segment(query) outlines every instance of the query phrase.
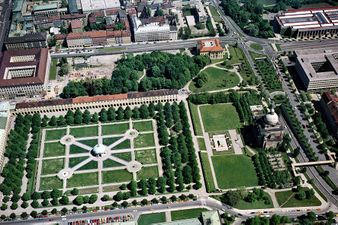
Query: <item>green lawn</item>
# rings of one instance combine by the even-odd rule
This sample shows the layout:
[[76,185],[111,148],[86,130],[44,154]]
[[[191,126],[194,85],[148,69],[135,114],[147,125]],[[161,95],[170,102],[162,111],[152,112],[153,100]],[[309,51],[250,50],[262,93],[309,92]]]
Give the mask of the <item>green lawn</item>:
[[61,156],[65,155],[65,146],[58,142],[54,142],[56,143],[45,143],[44,148],[44,157],[46,157]]
[[64,168],[64,160],[63,158],[61,159],[55,159],[43,160],[42,167],[42,173],[43,175],[48,174],[55,174],[57,173]]
[[245,210],[246,209],[260,209],[269,208],[273,208],[273,206],[271,198],[265,191],[264,194],[264,195],[269,198],[270,201],[269,204],[265,204],[264,200],[255,201],[250,203],[243,200],[240,200],[236,206],[234,207],[236,208]]
[[129,152],[125,152],[121,153],[116,153],[112,155],[126,161],[131,161],[131,153]]
[[149,225],[151,224],[165,222],[165,213],[163,212],[159,213],[146,214],[140,215],[139,219],[138,220],[138,225]]
[[211,13],[214,20],[214,21],[219,23],[223,21],[222,20],[219,14],[214,6],[210,5],[209,4],[209,8]]
[[67,180],[67,186],[68,188],[73,187],[89,186],[94,185],[98,185],[98,174],[97,172],[93,172],[93,173],[74,174]]
[[156,150],[154,149],[151,149],[147,150],[141,150],[135,151],[135,156],[136,160],[143,164],[148,164],[155,163],[157,162],[156,155]]
[[78,142],[82,143],[88,146],[93,147],[98,144],[98,140],[96,139],[87,139],[85,140],[78,140]]
[[102,175],[103,183],[113,183],[126,182],[132,180],[133,178],[132,174],[128,172],[129,171],[123,169],[123,170],[104,171],[102,171]]
[[66,135],[67,130],[65,129],[58,129],[56,130],[46,130],[45,140],[47,141],[52,140],[57,140],[61,139],[64,135]]
[[103,162],[103,168],[109,168],[114,167],[125,166],[113,160],[108,159],[104,161]]
[[152,121],[142,121],[140,122],[134,122],[133,124],[133,128],[140,132],[145,131],[151,131],[153,130]]
[[88,153],[88,151],[75,145],[71,145],[70,148],[70,154],[87,153]]
[[250,158],[244,155],[218,155],[216,156],[212,156],[212,160],[214,168],[216,175],[217,182],[219,187],[223,189],[243,187],[249,187],[258,185],[258,180],[253,163]]
[[201,124],[198,114],[198,106],[190,102],[189,101],[189,105],[190,113],[192,118],[194,131],[196,135],[202,135],[202,131]]
[[203,208],[193,208],[195,209],[180,210],[176,211],[172,211],[171,213],[172,221],[179,220],[187,219],[196,218],[200,217],[202,212],[207,211],[208,211],[207,209]]
[[263,50],[263,49],[262,45],[261,45],[257,43],[254,43],[250,44],[250,47],[255,50],[259,51]]
[[122,138],[122,136],[120,137],[115,137],[103,138],[103,144],[108,146],[112,144],[113,143],[114,143]]
[[124,134],[129,128],[129,123],[117,123],[119,124],[102,125],[102,135],[107,135],[120,134]]
[[153,166],[149,167],[142,167],[142,168],[137,174],[137,176],[139,180],[142,179],[147,179],[152,177],[156,177],[160,176],[158,174],[158,167],[156,166]]
[[215,104],[213,105],[204,105],[199,107],[201,114],[204,126],[206,132],[223,132],[230,129],[235,129],[240,127],[241,126],[240,122],[239,117],[234,106],[230,104]]
[[277,192],[275,193],[277,200],[281,208],[282,206],[283,208],[290,207],[294,207],[313,206],[318,206],[321,204],[319,200],[314,196],[313,197],[309,199],[299,200],[295,198],[296,193],[291,191],[287,191]]
[[126,149],[130,149],[130,141],[131,140],[127,139],[126,140],[117,145],[112,148],[112,150]]
[[41,177],[40,184],[40,190],[51,190],[55,188],[58,189],[62,189],[63,183],[58,177],[54,176],[52,177]]
[[197,138],[198,143],[200,150],[206,150],[206,146],[205,143],[204,138]]
[[213,177],[211,171],[211,167],[208,158],[208,154],[206,153],[201,152],[200,155],[203,172],[204,177],[206,185],[207,192],[212,192],[216,189],[215,186],[213,179]]
[[135,148],[149,147],[154,146],[155,146],[154,138],[153,133],[150,133],[146,134],[140,134],[135,138],[134,143]]
[[202,87],[198,88],[195,81],[191,82],[189,88],[192,92],[197,93],[211,91],[225,89],[234,87],[238,85],[240,81],[240,78],[234,73],[220,69],[212,67],[210,67],[201,72],[205,74],[207,81],[203,83]]
[[98,127],[96,126],[82,126],[84,127],[75,128],[71,128],[71,129],[70,133],[75,137],[86,137],[97,136],[98,134]]
[[87,159],[89,157],[75,157],[73,158],[69,158],[69,167],[71,167],[71,168],[75,166],[81,162]]
[[54,80],[56,79],[57,71],[57,59],[52,59],[51,62],[49,76],[49,80]]
[[93,160],[89,162],[78,169],[79,170],[84,170],[97,169],[98,167],[98,162]]

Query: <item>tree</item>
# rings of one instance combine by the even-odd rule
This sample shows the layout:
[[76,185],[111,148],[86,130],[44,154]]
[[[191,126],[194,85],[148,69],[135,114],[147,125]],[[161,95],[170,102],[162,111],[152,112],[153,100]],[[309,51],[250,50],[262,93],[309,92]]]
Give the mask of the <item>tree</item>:
[[26,212],[22,212],[24,213],[21,213],[20,217],[23,219],[27,219],[28,218],[28,214]]
[[107,116],[108,121],[114,121],[116,116],[115,111],[116,110],[112,107],[111,107],[108,109]]
[[30,197],[28,193],[24,193],[21,198],[23,201],[27,201],[30,200]]
[[144,196],[147,195],[147,181],[145,179],[141,179],[138,184],[138,187],[141,189],[139,193]]
[[123,201],[121,205],[123,208],[127,208],[128,206],[128,202],[127,201]]
[[57,124],[58,126],[62,126],[66,125],[66,121],[64,117],[61,115],[58,117]]
[[311,199],[315,194],[314,190],[312,189],[308,189],[310,190],[306,190],[305,193],[306,199]]
[[23,203],[22,201],[21,207],[25,209],[26,208],[29,206],[27,202],[25,200]]
[[48,124],[49,119],[45,114],[42,119],[41,125],[42,127],[46,127]]
[[58,199],[59,198],[52,198],[51,203],[53,206],[57,206],[59,202]]
[[78,195],[79,194],[79,190],[77,188],[73,188],[71,191],[71,194],[74,195]]
[[123,200],[123,193],[121,192],[117,192],[113,198],[115,201],[119,201]]
[[151,196],[152,195],[156,193],[156,182],[155,178],[152,177],[148,179],[148,192]]
[[3,211],[7,209],[8,207],[8,205],[4,203],[2,204],[0,209]]
[[92,116],[92,117],[91,121],[95,123],[97,123],[99,118],[98,119],[98,114],[95,112]]
[[223,202],[231,206],[235,206],[238,203],[241,198],[241,196],[239,192],[237,191],[230,191],[226,192],[223,196]]
[[40,213],[43,215],[47,215],[48,213],[48,211],[46,210],[44,210]]
[[10,217],[13,221],[16,217],[16,214],[15,213],[11,213],[10,216]]
[[63,195],[60,200],[60,202],[62,205],[66,205],[69,204],[69,198],[65,195]]
[[106,109],[103,108],[100,112],[100,121],[103,122],[107,122],[108,118],[108,115]]
[[135,119],[139,119],[140,117],[140,112],[138,108],[136,106],[132,111],[132,118]]
[[44,199],[49,199],[51,196],[49,191],[44,191],[43,193],[42,191],[41,197]]
[[50,125],[48,126],[56,126],[57,124],[57,120],[55,116],[52,116],[50,119],[48,124]]
[[69,126],[70,125],[74,124],[74,113],[70,110],[68,110],[66,116],[65,115],[66,121],[66,122]]
[[53,215],[57,214],[57,212],[58,212],[56,208],[53,208],[51,212]]
[[83,121],[85,124],[89,124],[91,120],[91,115],[89,111],[87,110],[85,110],[83,114]]
[[306,195],[304,191],[302,190],[301,189],[298,193],[297,192],[295,196],[296,198],[296,199],[300,200],[304,200],[306,197]]
[[140,116],[142,119],[146,119],[149,118],[149,112],[148,107],[144,104],[142,105],[141,105],[139,109],[140,115]]
[[73,201],[74,204],[77,205],[82,205],[84,203],[83,198],[83,196],[77,196]]
[[89,203],[92,204],[93,204],[97,201],[98,197],[96,194],[92,194],[89,198]]
[[74,123],[77,124],[81,124],[82,122],[82,113],[78,108],[75,112],[74,119]]
[[166,178],[164,177],[158,177],[157,182],[157,188],[158,192],[163,193],[166,191]]
[[36,212],[38,211],[33,211],[29,214],[34,218],[36,218],[38,213]]
[[109,195],[105,194],[101,199],[103,201],[108,201],[110,199]]
[[38,208],[39,206],[39,202],[37,200],[33,200],[31,204],[32,207],[34,208]]
[[51,197],[53,198],[57,198],[61,197],[62,193],[63,192],[59,190],[54,188],[51,192]]
[[184,183],[188,184],[192,182],[192,170],[190,166],[188,165],[186,165],[183,169],[183,173]]
[[127,106],[124,111],[124,118],[126,119],[130,119],[132,116],[132,112],[129,106]]
[[134,197],[137,195],[137,182],[134,180],[133,180],[129,183],[128,187],[129,185],[128,189],[129,188],[131,196]]
[[48,207],[49,203],[48,199],[44,199],[41,204],[42,204],[42,206],[46,207],[47,205]]
[[61,209],[62,214],[65,215],[68,211],[68,209],[64,207],[64,208]]
[[141,202],[141,206],[142,204],[143,206],[148,204],[148,200],[147,199],[143,199]]
[[78,208],[77,207],[73,207],[72,210],[72,212],[77,212]]

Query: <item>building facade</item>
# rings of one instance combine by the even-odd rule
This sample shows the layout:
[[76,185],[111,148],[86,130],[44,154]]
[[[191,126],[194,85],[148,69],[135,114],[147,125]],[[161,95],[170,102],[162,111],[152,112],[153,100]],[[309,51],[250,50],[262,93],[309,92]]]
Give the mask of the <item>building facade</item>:
[[206,40],[200,40],[197,47],[200,55],[206,55],[210,57],[210,59],[223,59],[223,58],[225,54],[225,49],[221,46],[220,41],[219,39],[210,39]]
[[47,46],[47,37],[46,33],[32,33],[30,34],[25,34],[24,36],[16,37],[9,37],[6,39],[4,44],[5,44],[6,49],[20,49],[39,48],[46,48]]
[[317,38],[324,37],[338,37],[338,7],[327,7],[325,8],[315,8],[295,10],[289,10],[275,17],[275,24],[282,35],[290,36],[301,39]]
[[296,61],[295,66],[299,77],[303,84],[305,89],[308,90],[329,89],[338,87],[338,48],[333,49],[321,49],[299,50],[295,51]]
[[324,92],[322,95],[321,102],[320,100],[321,112],[322,112],[324,117],[325,117],[325,121],[331,131],[331,132],[336,139],[338,139],[338,97],[334,95],[329,92]]

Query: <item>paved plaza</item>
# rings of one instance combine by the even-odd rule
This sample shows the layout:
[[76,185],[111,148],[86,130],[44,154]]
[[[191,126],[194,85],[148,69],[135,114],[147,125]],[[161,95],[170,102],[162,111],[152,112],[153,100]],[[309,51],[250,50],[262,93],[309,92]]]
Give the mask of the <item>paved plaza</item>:
[[42,129],[39,158],[35,159],[38,161],[38,166],[35,189],[37,191],[49,190],[55,188],[61,189],[65,192],[74,188],[77,188],[87,193],[93,192],[102,192],[118,190],[118,187],[122,184],[128,183],[132,180],[136,180],[145,179],[151,177],[157,177],[162,175],[162,167],[155,120],[150,119],[146,120],[132,120],[121,122],[90,124],[92,125],[72,126]]

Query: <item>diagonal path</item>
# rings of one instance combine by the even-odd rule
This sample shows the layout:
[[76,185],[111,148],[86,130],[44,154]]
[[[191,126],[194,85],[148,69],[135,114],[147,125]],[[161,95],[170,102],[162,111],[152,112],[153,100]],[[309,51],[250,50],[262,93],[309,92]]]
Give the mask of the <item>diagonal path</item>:
[[91,151],[93,148],[89,146],[79,142],[75,141],[73,144],[77,146],[86,150]]
[[111,149],[118,145],[127,139],[124,135],[122,138],[113,143],[106,148]]
[[75,167],[70,168],[71,170],[76,171],[78,169],[91,161],[92,161],[92,158],[88,157],[90,158],[88,158],[85,160],[74,166]]
[[126,164],[130,163],[117,157],[110,155],[112,156],[107,157],[110,158],[112,160],[124,165],[128,165]]

